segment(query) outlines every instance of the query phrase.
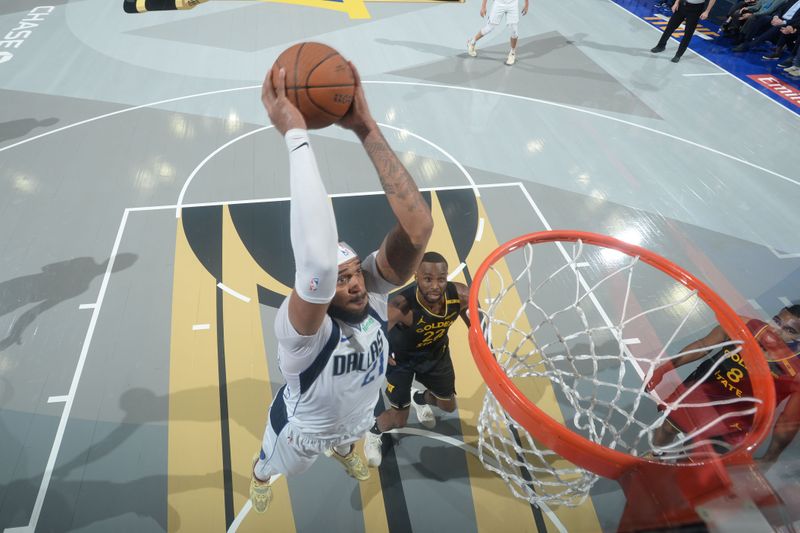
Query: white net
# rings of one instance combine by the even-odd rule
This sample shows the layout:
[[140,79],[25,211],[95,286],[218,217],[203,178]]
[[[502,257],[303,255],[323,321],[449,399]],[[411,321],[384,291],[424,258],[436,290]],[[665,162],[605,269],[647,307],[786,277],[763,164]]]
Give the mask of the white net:
[[[485,337],[500,367],[524,395],[548,415],[594,443],[635,456],[650,455],[661,461],[678,461],[726,451],[737,443],[736,426],[743,432],[761,400],[751,396],[740,354],[741,341],[734,340],[693,350],[690,343],[706,335],[716,324],[715,314],[697,294],[658,269],[619,251],[578,242],[529,244],[509,253],[488,271],[479,289]],[[486,393],[478,425],[480,458],[486,467],[502,476],[516,496],[536,504],[577,506],[584,501],[598,476],[569,462],[545,447],[510,417],[491,391]],[[666,363],[692,359],[692,353],[703,358],[665,374],[662,384],[651,391],[647,385]],[[671,425],[681,419],[683,430],[662,434]]]

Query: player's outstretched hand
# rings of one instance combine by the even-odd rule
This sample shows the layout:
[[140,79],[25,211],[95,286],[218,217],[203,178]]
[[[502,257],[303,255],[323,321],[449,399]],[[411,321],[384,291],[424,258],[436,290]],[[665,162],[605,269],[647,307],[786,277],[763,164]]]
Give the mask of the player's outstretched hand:
[[[307,129],[305,121],[301,113],[291,102],[286,96],[285,81],[285,70],[282,68],[278,69],[274,66],[267,73],[262,86],[262,102],[269,116],[271,122],[279,132],[283,135],[290,129]],[[276,81],[273,87],[273,77]]]
[[649,392],[654,390],[659,384],[662,380],[667,371],[664,365],[658,367],[654,370],[653,375],[649,382],[645,385],[645,390]]
[[483,5],[480,10],[480,17],[483,18],[486,16],[486,11],[487,13],[486,7],[487,6]]
[[352,62],[348,62],[354,76],[355,87],[353,99],[350,109],[337,123],[340,127],[354,131],[362,140],[370,130],[377,127],[376,123],[369,110],[358,71]]
[[524,17],[527,14],[528,10],[528,4],[526,1],[526,3],[523,7],[521,11],[521,13]]

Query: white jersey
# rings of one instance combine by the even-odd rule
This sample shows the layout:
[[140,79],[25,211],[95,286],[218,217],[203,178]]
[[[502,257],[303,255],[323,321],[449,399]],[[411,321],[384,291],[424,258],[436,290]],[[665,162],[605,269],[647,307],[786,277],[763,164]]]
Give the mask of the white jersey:
[[356,440],[375,422],[373,411],[382,387],[387,364],[388,344],[386,333],[388,292],[396,287],[380,277],[375,264],[375,252],[361,262],[369,303],[369,315],[359,324],[351,324],[326,316],[316,335],[304,336],[297,333],[288,319],[288,298],[282,303],[276,318],[275,329],[278,340],[278,357],[280,369],[287,383],[276,396],[270,409],[270,424],[277,435],[287,423],[291,432],[320,450],[336,443]]

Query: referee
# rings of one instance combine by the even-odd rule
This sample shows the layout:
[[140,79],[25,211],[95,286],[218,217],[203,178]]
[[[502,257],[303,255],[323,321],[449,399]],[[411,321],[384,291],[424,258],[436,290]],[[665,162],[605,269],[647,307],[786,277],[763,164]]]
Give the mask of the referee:
[[674,31],[685,21],[685,30],[677,51],[671,61],[675,63],[679,62],[682,56],[688,47],[690,41],[699,20],[706,20],[716,0],[676,0],[671,8],[673,14],[667,24],[657,45],[651,49],[651,53],[659,53],[665,50],[667,41]]

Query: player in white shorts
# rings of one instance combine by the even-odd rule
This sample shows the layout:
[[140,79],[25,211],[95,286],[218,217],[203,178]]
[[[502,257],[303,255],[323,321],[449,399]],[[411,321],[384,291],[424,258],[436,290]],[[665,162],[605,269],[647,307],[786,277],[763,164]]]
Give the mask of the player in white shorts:
[[339,242],[334,214],[318,170],[302,115],[286,97],[284,69],[277,72],[275,88],[268,72],[262,91],[262,99],[273,125],[285,137],[290,161],[290,234],[296,269],[294,289],[280,307],[275,321],[279,366],[286,382],[273,399],[260,451],[254,462],[249,496],[256,512],[265,512],[272,497],[270,485],[275,476],[298,474],[308,469],[322,452],[340,461],[351,476],[364,481],[370,474],[354,447],[374,422],[373,410],[384,380],[388,353],[386,334],[388,292],[409,280],[425,251],[433,226],[430,209],[413,180],[384,139],[368,109],[355,67],[356,89],[351,109],[337,125],[355,131],[376,169],[397,223],[377,250],[361,261],[353,249]]
[[[510,39],[510,51],[505,62],[506,65],[514,65],[516,58],[516,47],[518,39],[518,25],[520,12],[518,0],[493,0],[491,10],[485,26],[479,30],[474,37],[468,40],[467,45],[468,54],[472,57],[477,56],[476,43],[499,25],[504,15],[511,34]],[[487,8],[487,0],[482,0],[482,4],[480,14],[482,18],[486,16]],[[529,0],[525,0],[524,5],[521,12],[523,16],[527,14],[529,5]]]

